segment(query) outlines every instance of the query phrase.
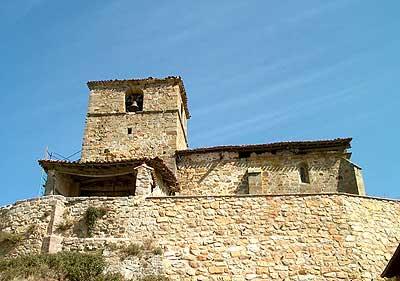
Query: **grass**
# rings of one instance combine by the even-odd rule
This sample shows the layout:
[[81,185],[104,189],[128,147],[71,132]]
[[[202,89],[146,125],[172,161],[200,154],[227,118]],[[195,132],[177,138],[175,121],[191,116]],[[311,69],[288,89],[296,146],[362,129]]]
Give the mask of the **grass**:
[[101,255],[95,254],[89,254],[73,252],[61,252],[53,255],[44,254],[30,255],[9,259],[0,259],[0,281],[7,281],[20,278],[36,278],[76,281],[122,281],[124,280],[120,274],[105,274],[103,273],[106,266],[105,260]]
[[14,234],[6,232],[1,231],[0,234],[0,256],[4,256],[14,249],[22,240],[23,239],[23,235],[21,234]]
[[122,249],[123,258],[130,256],[138,256],[138,257],[142,256],[144,250],[142,245],[137,244],[131,244],[126,247]]
[[[127,281],[120,273],[103,273],[106,267],[106,263],[104,259],[100,254],[93,254],[73,252],[60,252],[56,254],[38,254],[22,256],[14,258],[0,258],[0,281],[6,281],[26,279],[33,280],[52,280],[75,281]],[[139,279],[139,281],[169,281],[169,279],[163,275],[148,275]]]
[[133,256],[142,257],[144,254],[149,255],[162,255],[164,250],[160,247],[155,247],[154,244],[153,240],[148,239],[143,242],[143,245],[134,243],[132,243],[127,246],[121,248],[121,259],[125,259],[126,257]]

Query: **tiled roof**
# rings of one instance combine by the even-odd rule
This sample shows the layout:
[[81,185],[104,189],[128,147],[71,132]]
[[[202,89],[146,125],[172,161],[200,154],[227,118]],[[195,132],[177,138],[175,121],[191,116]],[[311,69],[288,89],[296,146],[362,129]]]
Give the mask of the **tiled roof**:
[[97,170],[111,168],[131,167],[135,167],[140,165],[144,163],[149,166],[155,169],[159,173],[160,173],[163,179],[172,190],[177,191],[178,187],[177,180],[174,174],[165,164],[162,159],[157,157],[155,158],[150,158],[132,159],[112,161],[90,161],[82,162],[79,160],[75,161],[55,160],[40,160],[38,161],[41,167],[45,170],[49,170],[54,169],[62,171],[62,170],[71,169],[93,170]]
[[237,145],[219,146],[211,147],[199,148],[184,150],[177,151],[177,155],[184,155],[200,153],[219,152],[267,152],[287,150],[296,151],[306,151],[322,149],[326,150],[333,149],[333,150],[350,148],[352,146],[350,144],[353,138],[339,138],[332,140],[302,141],[296,141],[282,142],[262,144],[244,145]]
[[106,88],[119,88],[130,85],[144,85],[162,83],[171,83],[179,85],[180,89],[181,96],[186,112],[186,116],[189,120],[190,116],[188,104],[188,100],[182,78],[179,76],[169,76],[164,78],[155,78],[151,77],[140,79],[134,79],[112,80],[90,81],[87,82],[87,85],[90,90]]

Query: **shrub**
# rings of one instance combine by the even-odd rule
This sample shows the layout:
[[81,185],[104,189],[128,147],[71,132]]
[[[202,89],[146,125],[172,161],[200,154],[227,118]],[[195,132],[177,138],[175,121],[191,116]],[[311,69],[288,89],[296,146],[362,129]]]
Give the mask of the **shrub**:
[[12,280],[16,278],[24,278],[33,277],[47,279],[52,278],[60,280],[79,281],[122,281],[124,280],[120,274],[103,274],[105,267],[105,262],[103,256],[96,254],[89,254],[73,252],[61,252],[56,254],[50,255],[43,254],[23,256],[11,259],[0,259],[0,281]]
[[157,255],[162,255],[163,251],[161,247],[154,247],[154,245],[153,240],[145,240],[143,244],[143,245],[133,243],[121,249],[121,259],[124,259],[129,256],[136,256],[140,257],[143,255],[152,255],[150,254]]
[[10,233],[4,232],[0,232],[0,243],[5,242],[9,242],[15,244],[21,241],[23,237],[22,235]]
[[69,220],[65,220],[67,221],[64,221],[57,226],[57,231],[62,232],[64,232],[71,228],[73,226],[73,222]]
[[123,255],[124,253],[124,257],[131,256],[136,256],[140,257],[143,253],[143,246],[136,244],[131,244],[129,245],[123,249],[122,250]]
[[163,253],[163,251],[161,247],[157,247],[153,249],[152,252],[154,255],[162,255]]
[[87,227],[87,233],[89,237],[92,237],[93,233],[93,230],[98,219],[104,216],[107,212],[108,211],[104,208],[88,207],[88,208],[86,211],[84,216],[86,225]]
[[23,237],[23,235],[21,234],[14,234],[1,231],[0,234],[0,256],[3,256],[7,254],[13,249],[22,241]]

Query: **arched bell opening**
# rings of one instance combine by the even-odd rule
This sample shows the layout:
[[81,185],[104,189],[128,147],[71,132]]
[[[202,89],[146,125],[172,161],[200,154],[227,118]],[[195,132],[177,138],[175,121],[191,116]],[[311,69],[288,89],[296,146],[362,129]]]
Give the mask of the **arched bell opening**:
[[137,88],[132,88],[134,89],[129,89],[125,94],[125,111],[128,112],[138,112],[143,111],[143,92],[142,90]]

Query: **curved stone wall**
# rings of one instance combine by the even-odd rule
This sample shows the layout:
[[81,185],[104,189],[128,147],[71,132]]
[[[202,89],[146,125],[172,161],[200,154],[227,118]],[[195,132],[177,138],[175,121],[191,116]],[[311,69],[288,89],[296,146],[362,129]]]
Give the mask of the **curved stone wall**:
[[[17,203],[11,207],[0,209],[0,219],[2,231],[23,233],[31,223],[39,225],[37,235],[24,241],[9,255],[22,254],[28,251],[37,252],[44,240],[43,250],[74,250],[87,251],[101,249],[108,260],[112,270],[119,270],[129,277],[153,272],[164,273],[174,280],[379,280],[379,276],[400,240],[400,227],[398,223],[400,212],[400,203],[396,201],[340,194],[303,194],[298,195],[219,196],[142,198],[134,197],[106,198],[66,198],[59,196],[52,196]],[[163,251],[161,256],[149,256],[145,262],[138,257],[120,260],[116,249],[132,243],[148,243],[149,239],[155,247],[160,247]],[[82,223],[83,216],[89,206],[105,208],[107,212],[96,224],[92,238],[85,237],[85,227]],[[67,221],[72,226],[61,231],[58,227]],[[143,262],[147,264],[145,269],[140,267]],[[51,215],[44,217],[49,210]]]

